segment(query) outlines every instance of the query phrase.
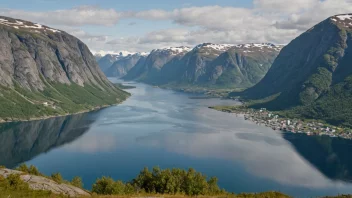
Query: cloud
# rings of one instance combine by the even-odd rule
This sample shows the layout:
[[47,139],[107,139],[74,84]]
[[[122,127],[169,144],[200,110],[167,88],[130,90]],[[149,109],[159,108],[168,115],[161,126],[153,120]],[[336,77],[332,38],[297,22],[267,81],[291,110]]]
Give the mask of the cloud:
[[45,24],[61,25],[70,26],[94,25],[98,25],[111,26],[117,24],[119,17],[119,13],[113,9],[103,9],[96,6],[82,6],[66,10],[61,10],[41,12],[28,11],[8,9],[0,9],[0,15],[9,16],[11,17],[24,19]]
[[108,38],[108,36],[104,35],[95,35],[91,34],[79,29],[75,29],[70,31],[69,32],[69,33],[83,40],[94,41],[102,42],[106,42]]
[[295,1],[289,0],[254,0],[253,3],[255,8],[262,10],[275,12],[292,13],[303,11],[311,9],[317,4],[318,4],[320,0],[293,0]]
[[[142,24],[140,21],[147,21],[155,23],[155,30],[150,32],[138,34],[133,34],[133,36],[115,37],[113,32],[109,32],[110,36],[104,36],[105,32],[100,35],[91,34],[82,30],[68,31],[84,41],[94,49],[118,50],[141,51],[148,51],[155,48],[184,45],[191,46],[205,42],[226,43],[270,42],[283,44],[289,42],[303,32],[310,28],[317,23],[333,15],[344,13],[349,13],[352,9],[352,0],[297,0],[293,1],[289,0],[253,0],[253,8],[247,8],[219,6],[219,5],[198,7],[188,5],[172,10],[153,9],[149,10],[133,11],[117,11],[113,9],[105,9],[94,6],[82,6],[71,9],[41,12],[5,9],[0,9],[0,14],[2,15],[25,19],[50,25],[72,27],[91,25],[113,26],[122,20],[135,20]],[[131,22],[126,25],[129,29],[136,24],[136,22]],[[168,28],[164,28],[165,22],[169,22]]]
[[300,13],[293,13],[285,20],[277,21],[274,26],[279,29],[296,29],[301,31],[305,31],[313,26],[317,23],[331,16],[338,14],[350,13],[352,9],[352,0],[326,0],[324,1],[320,1],[315,4],[314,8],[306,12]]

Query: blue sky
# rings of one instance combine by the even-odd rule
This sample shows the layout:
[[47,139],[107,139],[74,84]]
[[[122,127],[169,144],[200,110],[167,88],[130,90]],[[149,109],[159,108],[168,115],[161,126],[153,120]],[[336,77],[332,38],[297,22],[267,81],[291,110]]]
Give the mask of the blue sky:
[[352,12],[352,0],[224,0],[148,0],[129,0],[125,1],[115,0],[0,0],[0,15],[13,17],[40,23],[63,30],[76,36],[85,42],[92,51],[104,51],[117,52],[125,50],[134,52],[141,51],[148,51],[157,48],[186,45],[191,47],[204,42],[236,44],[258,42],[269,42],[279,44],[285,44],[317,23],[333,15]]

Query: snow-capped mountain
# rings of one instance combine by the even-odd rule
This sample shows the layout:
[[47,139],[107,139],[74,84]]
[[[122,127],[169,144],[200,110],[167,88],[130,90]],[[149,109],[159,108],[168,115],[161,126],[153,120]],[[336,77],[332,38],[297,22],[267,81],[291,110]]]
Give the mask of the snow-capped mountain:
[[235,44],[220,44],[205,43],[197,45],[193,48],[185,47],[172,47],[153,50],[142,64],[142,60],[131,69],[124,78],[127,80],[135,80],[158,85],[171,83],[175,84],[192,85],[210,85],[210,84],[227,87],[231,86],[246,87],[251,86],[259,81],[263,77],[282,48],[282,45],[276,45],[269,43],[233,45]]

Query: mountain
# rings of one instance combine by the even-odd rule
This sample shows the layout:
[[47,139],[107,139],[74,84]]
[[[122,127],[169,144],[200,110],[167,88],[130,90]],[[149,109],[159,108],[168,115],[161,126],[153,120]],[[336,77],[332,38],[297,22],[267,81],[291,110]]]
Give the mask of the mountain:
[[183,47],[173,47],[161,49],[156,49],[152,51],[151,52],[146,58],[145,60],[138,61],[136,66],[131,69],[124,78],[126,80],[134,80],[146,82],[154,82],[157,78],[159,75],[159,73],[166,63],[167,63],[174,59],[178,59],[183,56],[184,56],[184,54],[191,50],[190,48],[182,46]]
[[275,45],[267,43],[261,44],[246,44],[233,46],[225,45],[218,45],[210,44],[196,47],[192,54],[190,53],[185,56],[188,65],[181,79],[181,80],[202,86],[226,87],[230,88],[233,87],[240,88],[252,86],[261,80],[271,66],[276,57],[281,50],[282,46]]
[[183,48],[171,54],[172,48],[166,49],[154,50],[147,58],[146,62],[140,64],[129,71],[124,79],[129,80],[135,80],[144,82],[155,85],[186,87],[192,86],[197,87],[228,88],[238,88],[249,87],[260,81],[264,76],[283,46],[269,44],[271,43],[237,45],[221,44],[203,43],[192,49],[187,48]]
[[103,72],[112,66],[113,63],[122,58],[123,58],[123,56],[110,54],[108,54],[102,57],[97,61],[99,66],[100,66],[100,68]]
[[[112,51],[100,51],[94,53],[97,60],[98,64],[103,72],[108,69],[117,61],[124,58],[133,55],[138,53],[134,53],[126,51],[122,51],[117,53]],[[147,53],[140,53],[141,55],[145,55]]]
[[103,57],[99,54],[94,54],[94,56],[97,62]]
[[352,98],[352,67],[350,66],[352,59],[352,20],[352,14],[346,14],[333,16],[321,22],[299,36],[286,46],[282,50],[265,77],[255,86],[241,93],[242,96],[251,99],[259,99],[271,96],[277,96],[274,99],[261,105],[275,110],[290,109],[292,106],[296,108],[296,113],[310,118],[322,119],[334,124],[348,126],[352,126],[352,108],[351,104]]
[[[180,78],[175,80],[188,83],[197,83],[200,77],[204,75],[210,62],[217,58],[221,54],[233,46],[231,45],[223,44],[219,45],[219,44],[204,43],[199,45],[194,48],[183,57],[178,64],[179,70],[178,68],[180,74],[175,76],[180,76]],[[163,73],[167,73],[165,71],[169,70],[169,67],[166,67]]]
[[101,106],[115,104],[125,99],[129,94],[119,89],[110,83],[101,71],[88,47],[81,41],[65,32],[42,25],[22,20],[5,17],[0,17],[0,104],[1,108],[0,113],[0,119],[7,120],[30,119],[34,117],[38,118],[55,115],[60,115],[92,109]]
[[136,53],[131,55],[131,54],[124,57],[118,58],[118,60],[113,63],[109,68],[105,69],[105,71],[104,72],[107,77],[116,77],[120,78],[126,75],[137,63],[143,56],[144,59],[147,55],[144,53]]

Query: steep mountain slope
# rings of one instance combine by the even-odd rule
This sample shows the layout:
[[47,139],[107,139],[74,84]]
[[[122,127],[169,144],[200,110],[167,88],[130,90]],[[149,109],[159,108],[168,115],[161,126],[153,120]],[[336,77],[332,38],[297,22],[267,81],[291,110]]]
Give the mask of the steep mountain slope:
[[209,65],[206,73],[202,77],[201,83],[206,84],[210,84],[216,86],[225,87],[229,87],[244,88],[252,86],[261,80],[269,69],[280,51],[282,46],[270,44],[271,43],[264,43],[262,44],[250,44],[238,45],[231,48],[219,56],[213,61]]
[[205,74],[209,65],[211,61],[215,60],[219,55],[226,51],[230,48],[234,46],[230,45],[224,44],[221,45],[208,43],[204,43],[197,46],[190,52],[185,55],[181,61],[183,63],[179,65],[184,68],[181,69],[183,73],[181,78],[180,80],[184,82],[193,83],[194,83],[198,82],[199,78]]
[[112,66],[112,64],[122,58],[123,58],[123,56],[117,55],[108,54],[102,57],[97,61],[98,63],[98,64],[103,72]]
[[103,57],[99,54],[95,54],[94,56],[97,62]]
[[137,63],[141,57],[145,57],[144,58],[147,56],[143,53],[138,53],[130,55],[120,58],[116,61],[108,68],[104,71],[105,75],[108,77],[115,77],[120,78],[126,75]]
[[155,81],[159,75],[160,70],[164,67],[164,65],[172,60],[172,59],[181,57],[191,49],[187,47],[169,47],[171,48],[159,49],[153,50],[147,57],[143,62],[145,63],[139,62],[139,63],[138,67],[134,67],[124,78],[126,80],[136,80],[150,83]]
[[93,56],[86,45],[76,38],[62,31],[58,30],[42,25],[21,20],[4,17],[0,17],[0,88],[1,92],[0,97],[0,118],[7,120],[25,119],[70,113],[94,108],[98,106],[105,105],[114,104],[126,98],[128,94],[118,89],[108,81],[99,68]]
[[257,99],[280,94],[276,99],[263,105],[272,109],[285,109],[299,105],[304,107],[297,112],[306,116],[320,119],[324,119],[335,124],[352,125],[352,110],[351,106],[352,96],[352,69],[351,65],[352,57],[352,48],[350,47],[352,43],[352,14],[348,15],[337,15],[329,18],[318,24],[295,39],[283,49],[264,78],[255,86],[242,93],[245,97],[252,99]]
[[160,85],[165,84],[208,87],[219,88],[248,87],[253,85],[263,78],[281,49],[283,47],[270,44],[249,44],[233,46],[234,45],[219,45],[206,43],[197,46],[192,50],[179,59],[174,59],[166,64],[161,70],[156,83]]

